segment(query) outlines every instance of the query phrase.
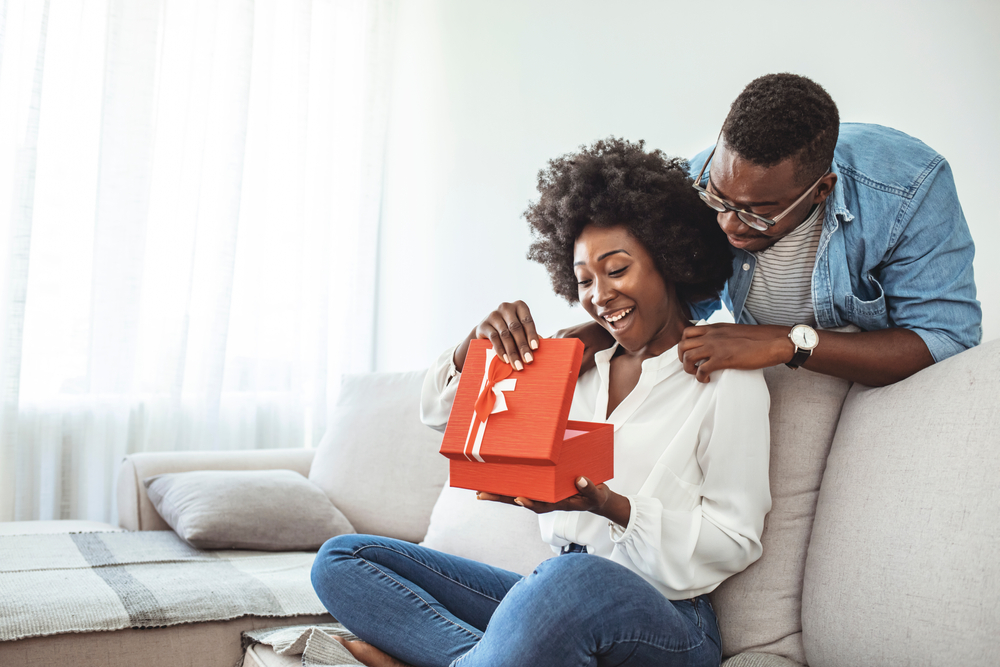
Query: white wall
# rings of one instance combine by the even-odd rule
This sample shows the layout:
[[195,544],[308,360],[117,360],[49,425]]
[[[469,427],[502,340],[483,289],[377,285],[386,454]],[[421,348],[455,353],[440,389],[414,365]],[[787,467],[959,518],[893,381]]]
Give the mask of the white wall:
[[530,236],[521,214],[535,194],[535,175],[548,159],[612,133],[686,157],[713,143],[731,102],[747,82],[766,72],[789,71],[809,76],[825,86],[837,102],[843,121],[878,122],[917,136],[949,158],[978,251],[974,270],[984,311],[984,339],[1000,337],[1000,264],[987,253],[1000,250],[995,181],[1000,161],[999,3],[983,1],[921,2],[700,2],[564,0],[404,0],[401,7],[381,244],[377,366],[382,370],[420,368],[464,335],[502,300],[523,299],[531,306],[543,334],[586,318],[551,294],[544,269],[524,259]]

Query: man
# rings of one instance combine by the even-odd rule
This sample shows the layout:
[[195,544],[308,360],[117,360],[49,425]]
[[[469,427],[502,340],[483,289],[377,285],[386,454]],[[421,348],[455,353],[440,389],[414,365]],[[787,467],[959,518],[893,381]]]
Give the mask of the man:
[[[733,248],[733,271],[722,296],[738,323],[688,327],[677,349],[686,371],[707,383],[713,371],[727,368],[754,369],[787,364],[873,386],[892,384],[981,341],[981,314],[973,276],[974,245],[958,199],[950,168],[944,158],[918,140],[890,128],[863,124],[840,124],[837,107],[825,90],[810,79],[790,74],[770,74],[752,81],[733,103],[716,145],[693,158],[689,165],[702,201],[718,212],[718,221]],[[579,337],[586,344],[585,369],[594,351],[611,345],[610,335],[593,323],[562,330],[558,335]],[[696,304],[692,316],[706,317],[719,307],[717,302]],[[510,322],[510,329],[519,330],[520,322]]]
[[[718,213],[718,221],[734,250],[734,271],[722,296],[739,323],[687,328],[678,351],[687,371],[708,382],[712,371],[727,368],[757,369],[785,363],[877,387],[892,383],[981,342],[981,314],[973,277],[974,247],[947,162],[925,144],[898,131],[876,125],[840,124],[836,105],[823,88],[807,78],[790,74],[771,74],[752,81],[734,101],[715,148],[704,151],[690,162],[701,198]],[[850,325],[861,329],[857,332],[832,331]]]

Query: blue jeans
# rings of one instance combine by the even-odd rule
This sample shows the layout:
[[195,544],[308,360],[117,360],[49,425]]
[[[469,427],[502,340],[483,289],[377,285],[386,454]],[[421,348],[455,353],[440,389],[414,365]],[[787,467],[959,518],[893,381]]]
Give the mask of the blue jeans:
[[717,620],[706,596],[671,602],[632,571],[607,559],[583,553],[568,553],[543,562],[527,577],[487,565],[393,539],[364,535],[342,535],[325,542],[312,568],[312,582],[320,599],[333,616],[359,637],[414,667],[585,666],[719,666],[722,653]]

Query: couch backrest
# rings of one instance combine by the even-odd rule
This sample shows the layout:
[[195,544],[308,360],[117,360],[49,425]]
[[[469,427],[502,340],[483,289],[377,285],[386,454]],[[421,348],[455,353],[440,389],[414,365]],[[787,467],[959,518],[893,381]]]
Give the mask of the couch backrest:
[[800,369],[796,370],[780,366],[764,370],[764,374],[771,396],[771,445],[769,470],[772,508],[766,518],[762,538],[763,556],[745,571],[725,581],[711,596],[718,613],[725,657],[749,651],[777,654],[801,663],[805,661],[802,641],[800,607],[807,546],[810,538],[815,507],[827,456],[850,382]]
[[447,460],[439,454],[441,434],[424,425],[419,416],[420,394],[425,370],[406,373],[371,373],[344,376],[337,406],[332,413],[327,431],[318,447],[309,476],[352,523],[358,533],[369,533],[418,542],[425,537],[433,507],[447,476]]
[[877,389],[855,387],[846,400],[822,484],[806,566],[802,614],[804,644],[810,667],[916,665],[1000,665],[1000,414],[1000,340],[995,340],[941,362],[896,385]]

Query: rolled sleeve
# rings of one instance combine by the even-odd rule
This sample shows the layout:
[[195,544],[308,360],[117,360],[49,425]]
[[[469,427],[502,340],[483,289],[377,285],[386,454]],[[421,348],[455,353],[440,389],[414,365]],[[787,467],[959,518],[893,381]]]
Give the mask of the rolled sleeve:
[[949,164],[942,159],[923,182],[912,204],[891,232],[889,259],[876,274],[883,287],[891,326],[912,330],[921,337],[936,363],[978,344],[982,337],[982,310],[977,298],[973,270],[974,244],[960,204]]

